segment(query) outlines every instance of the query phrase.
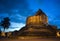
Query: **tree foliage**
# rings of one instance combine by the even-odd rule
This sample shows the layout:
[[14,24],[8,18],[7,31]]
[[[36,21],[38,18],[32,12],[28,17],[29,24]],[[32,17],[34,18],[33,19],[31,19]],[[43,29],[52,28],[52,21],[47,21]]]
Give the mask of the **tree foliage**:
[[4,30],[9,28],[10,24],[10,20],[9,17],[5,17],[3,20],[2,22],[1,20],[1,25],[4,29]]

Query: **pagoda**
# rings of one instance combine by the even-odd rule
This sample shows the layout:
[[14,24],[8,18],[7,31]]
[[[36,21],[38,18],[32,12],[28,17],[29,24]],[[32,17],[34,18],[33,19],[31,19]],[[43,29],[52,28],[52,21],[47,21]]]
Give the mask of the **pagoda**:
[[26,26],[21,28],[19,32],[19,35],[22,36],[32,36],[45,37],[56,37],[56,31],[57,27],[52,25],[49,25],[48,22],[48,18],[46,14],[40,9],[36,12],[36,14],[32,16],[29,16],[26,21]]

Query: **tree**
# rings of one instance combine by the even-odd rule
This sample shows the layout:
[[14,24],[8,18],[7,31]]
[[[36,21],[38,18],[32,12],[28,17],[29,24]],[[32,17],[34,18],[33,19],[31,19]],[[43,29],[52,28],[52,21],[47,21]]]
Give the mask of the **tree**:
[[[9,17],[5,17],[3,20],[2,22],[1,20],[1,25],[4,29],[5,32],[5,29],[8,29],[10,25],[10,21]],[[5,33],[5,34],[7,38],[7,33]]]
[[9,17],[5,17],[3,20],[2,22],[1,20],[1,25],[4,29],[5,32],[5,29],[8,29],[10,25],[10,24],[9,20],[10,21]]

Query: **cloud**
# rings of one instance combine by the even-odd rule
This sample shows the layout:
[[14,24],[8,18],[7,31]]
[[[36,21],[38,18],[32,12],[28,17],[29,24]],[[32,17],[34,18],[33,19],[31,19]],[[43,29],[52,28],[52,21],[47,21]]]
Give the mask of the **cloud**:
[[26,20],[26,17],[19,14],[16,14],[17,19],[22,20]]
[[12,22],[16,22],[20,23],[21,22],[25,23],[26,19],[26,17],[19,14],[14,14],[16,15],[11,15],[10,18]]
[[6,12],[4,13],[8,12],[9,14],[10,10],[15,9],[23,9],[21,8],[26,9],[28,5],[27,4],[26,0],[0,0],[0,11],[1,9],[0,13],[2,13]]
[[26,26],[24,25],[26,24],[22,23],[11,22],[11,27],[21,27]]
[[6,29],[5,33],[6,32],[12,31],[19,30],[26,25],[23,23],[21,23],[11,22],[11,25],[9,29]]
[[2,17],[3,19],[5,15],[5,17],[8,16],[11,20],[13,22],[25,22],[27,16],[32,15],[33,11],[30,9],[29,8],[28,2],[25,0],[0,0],[0,21]]
[[11,22],[11,25],[9,29],[5,31],[11,31],[18,30],[23,26],[25,25],[26,19],[27,16],[32,15],[32,13],[33,11],[29,9],[29,8],[28,4],[26,0],[0,0],[0,22],[2,18],[3,19],[5,17],[9,17]]

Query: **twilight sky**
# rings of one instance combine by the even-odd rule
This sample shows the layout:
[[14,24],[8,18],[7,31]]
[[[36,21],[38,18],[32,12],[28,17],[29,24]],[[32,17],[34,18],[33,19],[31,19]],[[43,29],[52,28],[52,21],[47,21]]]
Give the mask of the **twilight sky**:
[[9,29],[5,31],[11,31],[18,30],[22,27],[25,26],[26,20],[27,17],[33,15],[37,12],[38,9],[42,9],[43,13],[44,11],[48,17],[49,24],[57,26],[59,29],[60,27],[60,0],[0,0],[0,21],[5,17],[9,17],[11,21],[10,20],[11,24],[11,25]]

